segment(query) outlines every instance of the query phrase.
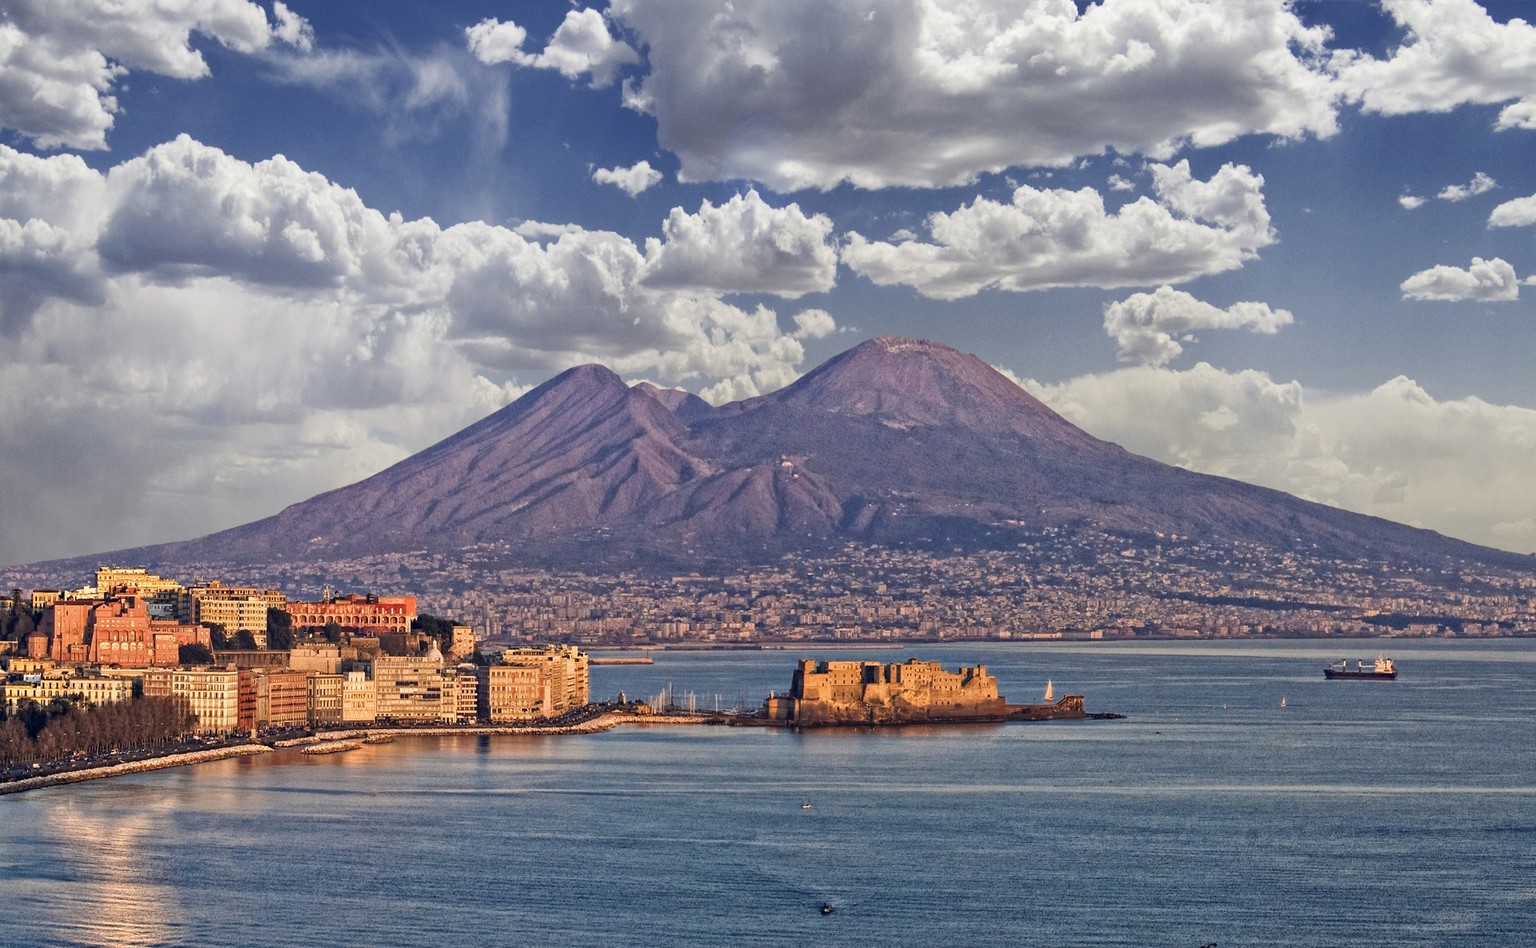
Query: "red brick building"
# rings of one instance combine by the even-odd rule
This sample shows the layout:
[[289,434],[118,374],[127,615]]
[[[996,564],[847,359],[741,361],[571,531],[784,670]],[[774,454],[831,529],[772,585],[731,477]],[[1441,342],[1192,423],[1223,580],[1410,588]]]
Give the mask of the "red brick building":
[[[179,646],[196,642],[211,646],[208,630],[194,626],[183,626],[174,621],[151,619],[146,600],[136,596],[113,596],[105,600],[63,600],[52,603],[45,610],[39,633],[47,641],[41,652],[30,657],[45,657],[63,664],[100,664],[129,668],[170,667],[178,664]],[[29,654],[34,647],[29,641]]]

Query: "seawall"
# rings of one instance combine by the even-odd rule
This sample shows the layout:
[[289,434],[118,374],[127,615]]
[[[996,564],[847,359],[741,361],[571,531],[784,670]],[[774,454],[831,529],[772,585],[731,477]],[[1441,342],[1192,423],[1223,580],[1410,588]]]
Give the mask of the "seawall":
[[0,783],[0,795],[111,777],[141,773],[185,765],[272,752],[273,748],[262,744],[241,745],[194,751],[100,767],[56,773]]

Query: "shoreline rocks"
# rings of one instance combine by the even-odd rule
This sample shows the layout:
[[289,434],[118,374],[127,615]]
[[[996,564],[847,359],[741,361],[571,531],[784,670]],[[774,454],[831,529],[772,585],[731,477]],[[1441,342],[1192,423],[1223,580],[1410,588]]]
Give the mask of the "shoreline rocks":
[[0,795],[106,778],[147,772],[192,764],[272,752],[273,748],[263,744],[241,745],[177,753],[159,757],[75,771],[61,772],[4,782],[0,782]]

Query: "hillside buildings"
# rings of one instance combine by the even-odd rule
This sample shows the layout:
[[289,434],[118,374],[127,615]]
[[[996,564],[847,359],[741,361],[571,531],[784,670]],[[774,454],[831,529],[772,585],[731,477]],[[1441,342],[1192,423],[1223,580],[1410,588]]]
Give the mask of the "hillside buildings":
[[135,668],[176,666],[180,646],[195,644],[211,647],[210,633],[206,627],[152,618],[148,610],[148,603],[133,591],[100,599],[60,599],[44,608],[39,628],[25,643],[27,655],[34,658],[46,658],[59,663],[112,665]]
[[295,630],[310,630],[323,628],[328,625],[360,630],[373,635],[395,633],[404,635],[410,631],[412,622],[417,618],[416,596],[404,596],[342,595],[324,598],[321,602],[290,602],[286,607]]
[[185,588],[178,598],[178,617],[185,622],[204,625],[219,625],[229,633],[250,632],[256,648],[267,648],[268,609],[284,610],[287,605],[287,597],[278,590],[239,586],[228,586],[217,580]]

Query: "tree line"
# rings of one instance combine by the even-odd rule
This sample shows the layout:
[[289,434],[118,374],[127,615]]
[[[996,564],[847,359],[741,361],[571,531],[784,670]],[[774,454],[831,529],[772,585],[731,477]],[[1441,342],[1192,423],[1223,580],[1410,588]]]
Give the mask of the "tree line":
[[153,696],[91,706],[79,695],[55,697],[46,704],[26,700],[0,722],[0,766],[24,766],[65,760],[77,754],[127,753],[158,749],[183,740],[193,731],[196,721],[185,698]]

